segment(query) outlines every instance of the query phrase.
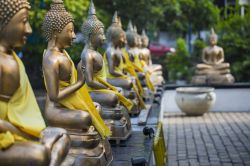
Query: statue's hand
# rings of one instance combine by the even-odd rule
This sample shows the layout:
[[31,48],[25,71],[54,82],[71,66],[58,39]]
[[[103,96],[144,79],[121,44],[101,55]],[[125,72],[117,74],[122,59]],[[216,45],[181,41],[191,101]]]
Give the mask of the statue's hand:
[[86,79],[85,78],[85,68],[86,70],[85,66],[83,66],[81,62],[80,62],[77,67],[78,78],[78,82],[79,81],[84,84]]

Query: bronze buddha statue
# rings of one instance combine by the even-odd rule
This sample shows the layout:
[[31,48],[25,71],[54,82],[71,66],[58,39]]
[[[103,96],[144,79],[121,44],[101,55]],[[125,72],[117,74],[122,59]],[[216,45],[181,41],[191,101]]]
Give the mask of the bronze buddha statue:
[[65,50],[67,48],[71,46],[75,37],[73,21],[72,17],[65,9],[62,0],[53,0],[50,9],[46,15],[43,24],[43,28],[45,36],[48,42],[47,48],[44,52],[43,59],[43,70],[46,88],[47,90],[47,96],[45,114],[50,125],[65,128],[69,133],[72,143],[69,155],[75,157],[75,164],[81,165],[83,162],[87,165],[107,165],[111,163],[112,159],[112,155],[110,145],[106,140],[111,134],[110,130],[104,122],[94,104],[85,85],[85,75],[84,77],[85,67],[79,62],[77,69],[76,69],[72,60]]
[[201,64],[197,64],[196,69],[196,74],[192,79],[192,83],[197,84],[230,84],[234,83],[234,77],[231,75],[230,70],[230,64],[224,62],[224,51],[222,47],[217,46],[217,42],[218,38],[217,34],[214,31],[214,29],[211,29],[211,31],[209,39],[210,46],[207,47],[203,49],[202,55],[202,59],[203,63]]
[[[81,57],[82,65],[86,66],[85,78],[86,76],[86,84],[90,92],[92,99],[96,102],[100,103],[103,107],[103,118],[109,121],[109,125],[111,129],[112,133],[111,139],[120,140],[127,139],[131,132],[131,126],[130,119],[126,110],[129,110],[128,111],[132,110],[134,106],[132,102],[128,99],[123,96],[117,89],[117,88],[108,83],[106,77],[104,61],[102,56],[97,50],[97,48],[102,46],[105,40],[104,30],[104,26],[101,21],[100,22],[96,16],[95,8],[92,0],[89,8],[88,17],[84,23],[83,22],[82,31],[85,42],[85,46],[82,52]],[[123,110],[120,104],[121,104],[127,109]]]
[[143,68],[150,73],[150,79],[152,82],[154,86],[158,86],[163,84],[164,83],[164,79],[162,75],[162,66],[159,64],[153,64],[152,61],[150,50],[148,49],[149,39],[144,29],[142,32],[142,35],[140,35],[141,43],[140,41],[141,45],[139,46],[140,50],[140,55],[139,57]]
[[119,87],[121,87],[124,91],[125,96],[130,99],[133,100],[134,105],[136,105],[135,109],[131,110],[131,114],[138,114],[140,111],[139,105],[144,105],[142,98],[140,102],[140,95],[137,89],[134,78],[126,74],[125,74],[123,69],[125,61],[123,53],[122,48],[124,45],[126,39],[126,35],[122,28],[119,24],[119,20],[116,11],[113,17],[112,24],[108,29],[107,31],[108,45],[108,46],[104,55],[105,68],[106,70],[107,81],[114,86]]
[[28,18],[29,18],[28,10],[30,9],[30,5],[27,0],[0,0],[0,165],[9,166],[24,166],[28,165],[45,166],[59,166],[63,161],[68,152],[70,144],[70,140],[65,130],[60,128],[46,127],[44,121],[37,103],[23,64],[13,49],[17,47],[22,47],[26,42],[28,35],[32,33]]
[[131,61],[134,68],[137,73],[142,85],[144,88],[144,90],[145,98],[150,99],[153,94],[154,90],[154,87],[150,79],[150,73],[147,71],[145,71],[142,65],[140,60],[140,56],[141,52],[139,48],[141,44],[141,40],[139,35],[137,32],[137,28],[135,27],[133,27],[131,20],[128,25],[128,28],[126,33],[127,39],[127,51],[129,55]]

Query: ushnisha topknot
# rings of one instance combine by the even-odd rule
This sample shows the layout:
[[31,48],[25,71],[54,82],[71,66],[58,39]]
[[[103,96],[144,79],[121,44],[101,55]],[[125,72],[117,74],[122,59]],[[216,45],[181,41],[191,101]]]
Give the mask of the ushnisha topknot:
[[128,24],[128,27],[126,32],[126,36],[129,47],[130,46],[134,45],[135,43],[136,34],[133,27],[131,19]]
[[215,33],[214,28],[211,28],[210,35],[211,36],[215,36],[217,39],[217,34]]
[[52,36],[54,32],[59,32],[59,33],[63,30],[65,26],[71,22],[74,22],[73,18],[66,10],[64,6],[63,0],[53,0],[49,11],[47,13],[44,20],[42,29],[43,29],[46,40],[48,41],[52,39]]
[[120,19],[118,18],[117,11],[116,11],[113,17],[111,27],[110,25],[107,31],[107,33],[106,37],[107,35],[107,40],[110,42],[111,41],[115,38],[119,36],[119,34],[124,33],[124,32],[121,27],[120,23]]
[[10,21],[21,9],[25,8],[30,9],[30,5],[28,1],[26,0],[0,0],[0,31],[2,31],[5,26],[7,26]]
[[91,34],[97,33],[100,28],[104,28],[104,26],[102,22],[96,17],[96,12],[94,4],[92,0],[91,0],[88,13],[88,16],[86,20],[83,24],[82,27],[82,31],[85,43],[87,43],[89,40],[91,36]]
[[141,37],[144,39],[149,40],[149,39],[146,33],[145,29],[143,29],[142,32]]

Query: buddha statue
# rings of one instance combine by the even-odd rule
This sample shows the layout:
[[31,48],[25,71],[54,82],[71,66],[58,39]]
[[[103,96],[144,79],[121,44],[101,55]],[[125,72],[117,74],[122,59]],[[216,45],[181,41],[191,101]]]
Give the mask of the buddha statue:
[[85,85],[85,67],[80,62],[76,69],[73,62],[65,49],[71,46],[75,37],[73,21],[72,17],[65,9],[62,0],[53,0],[50,9],[46,15],[43,24],[43,30],[48,43],[47,49],[44,51],[43,60],[43,70],[47,94],[46,107],[45,112],[48,122],[52,126],[62,127],[67,130],[71,138],[72,144],[69,155],[76,156],[75,162],[80,165],[84,162],[87,165],[93,164],[96,165],[108,165],[112,160],[112,156],[109,142],[108,144],[107,139],[111,134],[111,132],[104,122],[99,112],[93,102]]
[[[152,93],[154,92],[154,87],[150,79],[150,74],[149,72],[144,70],[139,57],[141,53],[139,48],[141,44],[141,40],[139,35],[137,32],[137,28],[132,25],[131,20],[128,25],[128,28],[126,33],[127,41],[127,51],[128,53],[133,66],[138,75],[138,76],[141,81],[142,85],[146,88],[148,92],[151,91],[150,93]],[[146,92],[146,89],[145,90]]]
[[113,17],[112,25],[108,28],[107,33],[108,42],[108,46],[104,55],[104,60],[106,68],[107,81],[112,85],[114,86],[123,88],[124,92],[128,92],[124,94],[131,94],[129,95],[124,95],[128,98],[132,100],[137,109],[132,110],[132,114],[137,114],[141,111],[138,105],[139,103],[141,107],[142,108],[146,107],[143,105],[145,105],[139,93],[135,83],[134,78],[131,77],[125,74],[123,70],[124,62],[124,58],[122,50],[122,48],[125,42],[126,38],[125,32],[123,30],[119,24],[119,20],[116,11]]
[[224,62],[224,51],[222,47],[217,46],[217,41],[218,37],[216,33],[215,33],[213,29],[211,29],[211,33],[209,39],[210,46],[207,47],[203,49],[202,55],[202,59],[203,63],[196,66],[196,74],[192,79],[192,83],[197,84],[230,84],[234,83],[234,77],[231,75],[230,70],[230,64]]
[[25,166],[29,165],[40,166],[59,166],[64,160],[68,152],[70,144],[70,140],[65,130],[61,128],[46,127],[28,78],[23,63],[16,54],[13,49],[18,47],[22,47],[26,42],[28,35],[32,33],[32,29],[29,23],[29,13],[30,5],[27,0],[0,0],[0,165],[9,166]]
[[[105,41],[104,26],[102,22],[98,20],[95,9],[93,1],[91,1],[89,9],[88,16],[82,27],[82,31],[84,38],[85,42],[85,46],[82,52],[81,57],[82,65],[86,67],[85,78],[86,76],[86,84],[91,96],[94,101],[100,103],[103,107],[103,118],[108,119],[110,123],[109,123],[112,133],[111,139],[115,139],[119,143],[120,140],[127,139],[131,132],[131,125],[129,116],[127,111],[131,111],[134,106],[133,102],[125,97],[113,86],[107,82],[106,71],[105,67],[104,60],[101,54],[97,51],[98,47],[101,47]],[[126,110],[122,109],[121,105],[123,105]]]
[[141,45],[139,46],[140,48],[140,58],[139,56],[143,69],[144,67],[144,70],[149,72],[151,77],[150,78],[150,79],[154,86],[159,86],[163,84],[164,83],[164,79],[162,75],[162,66],[159,64],[153,64],[152,61],[150,50],[148,49],[149,39],[144,29],[142,32],[142,35],[140,35],[141,43],[140,41]]

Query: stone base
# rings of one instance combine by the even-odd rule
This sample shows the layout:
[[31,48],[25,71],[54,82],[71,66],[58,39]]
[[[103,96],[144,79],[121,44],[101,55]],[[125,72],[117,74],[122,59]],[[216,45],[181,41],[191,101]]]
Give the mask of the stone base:
[[130,135],[132,134],[132,130],[130,118],[128,113],[127,110],[122,107],[118,108],[120,109],[118,111],[117,108],[106,108],[104,107],[103,109],[102,116],[104,119],[107,125],[111,129],[112,133],[112,136],[108,139],[110,140],[114,140],[119,144],[121,140],[127,140]]
[[198,75],[193,77],[191,82],[193,83],[191,84],[202,85],[210,84],[219,85],[226,85],[233,84],[235,80],[233,76],[230,74],[226,74],[224,75],[206,75],[208,76],[202,75]]
[[[81,165],[88,166],[94,166],[92,165],[104,166],[111,165],[111,163],[113,159],[113,157],[110,145],[107,139],[104,140],[99,137],[101,136],[97,135],[93,136],[93,139],[93,144],[89,147],[86,147],[85,143],[86,143],[86,139],[85,141],[86,136],[80,132],[74,131],[69,131],[68,133],[71,139],[72,144],[69,152],[68,155],[64,161],[61,165],[62,166],[83,166]],[[88,145],[91,140],[87,142]],[[94,140],[98,140],[99,141],[94,141]]]

